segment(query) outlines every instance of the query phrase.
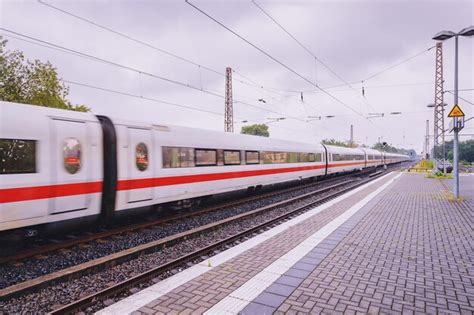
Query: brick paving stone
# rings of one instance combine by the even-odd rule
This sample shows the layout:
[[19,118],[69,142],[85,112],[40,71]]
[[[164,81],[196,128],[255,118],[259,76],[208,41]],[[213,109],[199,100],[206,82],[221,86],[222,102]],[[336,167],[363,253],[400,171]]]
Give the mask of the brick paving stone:
[[[313,308],[307,307],[307,313],[334,312],[354,313],[358,312],[374,314],[384,313],[391,314],[395,313],[412,314],[419,313],[474,314],[474,194],[466,195],[464,201],[451,201],[447,199],[447,192],[451,186],[446,180],[427,179],[422,175],[403,175],[403,176],[385,192],[375,199],[351,218],[348,222],[361,219],[358,223],[346,225],[353,227],[340,243],[327,255],[313,254],[322,260],[316,268],[294,292],[300,291],[309,296],[313,295],[303,289],[310,289],[319,297],[330,295],[331,300],[316,298]],[[285,312],[296,310],[296,306],[288,302],[292,299],[291,294],[278,310]],[[334,303],[334,298],[338,298],[335,308],[331,308]],[[474,188],[474,178],[469,182]]]
[[[183,297],[190,298],[183,293],[185,292],[203,297],[198,300],[194,300],[193,305],[201,306],[210,308],[221,299],[242,285],[278,258],[285,254],[298,244],[330,222],[360,200],[378,188],[380,184],[374,184],[346,198],[308,219],[291,227],[285,231],[245,252],[240,255],[181,286],[152,302],[156,306],[160,305],[174,311],[183,311],[182,303],[178,303]],[[289,277],[284,278],[277,282],[285,285],[298,286],[309,274],[307,262],[301,262],[304,263],[290,270]],[[306,257],[319,261],[332,251],[330,244],[336,245],[343,237],[340,230],[328,241],[317,255],[309,255]],[[329,293],[320,297],[325,301],[329,300],[331,295]],[[392,174],[382,181],[387,181],[396,175]],[[302,305],[294,304],[294,306],[302,307]],[[144,307],[152,308],[148,304]],[[283,279],[289,281],[282,283]]]

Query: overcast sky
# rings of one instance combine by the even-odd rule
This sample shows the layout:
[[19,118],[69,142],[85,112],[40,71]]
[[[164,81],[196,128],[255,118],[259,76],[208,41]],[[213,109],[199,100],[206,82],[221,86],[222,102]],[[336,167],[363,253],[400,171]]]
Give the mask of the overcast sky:
[[[399,147],[422,149],[427,118],[432,132],[433,113],[425,105],[434,102],[435,49],[426,50],[436,44],[431,38],[440,30],[457,31],[474,24],[474,1],[256,1],[262,8],[339,76],[335,76],[282,30],[251,1],[210,1],[196,0],[192,3],[308,80],[324,89],[326,94],[231,33],[183,1],[62,1],[44,0],[44,2],[201,65],[200,67],[124,38],[35,1],[0,0],[0,24],[2,28],[72,49],[141,71],[139,73],[22,41],[5,31],[0,31],[8,41],[8,50],[23,50],[27,58],[50,62],[56,66],[61,77],[66,80],[143,97],[147,99],[121,95],[69,83],[71,102],[89,106],[94,113],[135,120],[142,120],[218,130],[223,130],[225,67],[235,69],[233,87],[235,127],[238,132],[243,124],[268,122],[270,118],[286,117],[285,121],[269,122],[271,137],[309,142],[330,138],[348,141],[350,125],[354,125],[355,142],[371,145],[379,138]],[[472,89],[474,84],[474,42],[472,38],[459,38],[460,89]],[[443,44],[445,90],[453,90],[454,42],[451,38]],[[474,105],[460,99],[460,104],[468,118],[474,115]],[[150,100],[160,100],[216,113],[200,112]],[[474,104],[474,91],[460,91],[460,96]],[[372,76],[416,54],[414,58],[376,76]],[[474,134],[474,121],[470,121],[462,133]],[[385,113],[385,117],[366,119],[369,113]],[[336,116],[307,122],[309,116],[329,116]],[[176,81],[195,89],[153,77],[148,74]],[[446,92],[445,102],[452,106],[454,97]],[[341,79],[353,83],[349,88]],[[219,75],[203,67],[218,70]],[[389,115],[397,110],[402,115]]]

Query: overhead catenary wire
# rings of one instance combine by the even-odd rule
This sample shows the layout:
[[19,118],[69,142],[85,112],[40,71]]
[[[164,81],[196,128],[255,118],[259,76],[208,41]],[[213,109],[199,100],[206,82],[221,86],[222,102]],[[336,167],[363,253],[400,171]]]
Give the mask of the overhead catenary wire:
[[115,30],[106,26],[102,25],[98,23],[75,14],[48,3],[42,0],[37,0],[37,2],[41,4],[75,18],[82,21],[90,24],[107,31],[115,34],[121,37],[142,45],[169,56],[178,59],[182,61],[204,69],[213,73],[217,74],[221,76],[225,76],[224,73],[206,66],[200,64],[196,62],[171,52],[150,44],[126,34]]
[[351,84],[349,83],[330,67],[324,62],[319,58],[308,48],[300,41],[293,35],[280,23],[274,18],[261,6],[254,0],[252,0],[252,3],[259,9],[271,20],[290,37],[301,47],[317,61],[322,65],[335,76],[340,80],[346,84],[346,85],[351,86]]
[[[458,98],[468,103],[469,104],[474,106],[474,103],[458,95]],[[447,92],[454,95],[454,93],[452,91],[448,90],[444,92]]]
[[[215,96],[220,98],[224,98],[224,96],[206,89],[200,88],[193,85],[168,78],[154,74],[128,66],[124,65],[88,54],[43,40],[3,28],[0,27],[0,30],[28,39],[28,43],[37,44],[41,46],[62,52],[66,52],[73,55],[106,64],[127,70],[143,75],[146,75],[150,77],[191,89]],[[296,117],[286,115],[280,112],[265,108],[235,99],[240,103],[250,107],[256,108],[263,111],[278,114],[291,119],[302,121],[305,121]]]
[[[328,70],[340,80],[347,86],[355,92],[360,97],[359,93],[353,88],[352,84],[357,83],[355,82],[351,83],[347,81],[343,78],[335,71],[314,54],[311,50],[307,47],[293,35],[280,23],[274,18],[260,5],[255,1],[257,0],[252,0],[252,3],[265,15],[282,30],[291,38],[311,56]],[[433,46],[416,55],[410,57],[401,62],[397,63],[397,64],[387,69],[385,69],[374,74],[361,81],[362,82],[366,81],[382,73],[391,69],[418,56],[418,55],[430,50],[436,46]],[[372,105],[371,105],[363,98],[362,99],[370,108],[374,109]],[[364,86],[362,88],[363,93],[364,95]]]
[[168,101],[153,98],[121,91],[116,90],[97,86],[89,84],[68,80],[64,79],[63,82],[70,84],[90,88],[88,89],[93,89],[102,91],[121,95],[151,101],[168,105],[187,109],[206,113],[220,116],[224,116],[224,114],[219,112],[197,108]]
[[188,5],[189,5],[219,25],[257,50],[292,73],[299,77],[306,82],[315,87],[323,91],[327,95],[348,109],[359,115],[363,117],[363,115],[344,102],[328,92],[322,89],[320,86],[293,69],[264,50],[248,40],[244,37],[231,29],[224,24],[201,9],[192,3],[188,0],[185,0]]
[[[358,97],[360,97],[359,93],[353,88],[351,84],[346,81],[346,80],[319,58],[308,48],[300,41],[293,35],[280,23],[274,18],[261,6],[254,0],[251,2],[259,9],[273,22],[291,38],[301,47],[312,57],[313,57],[315,61],[319,62],[321,64],[342,82],[349,87],[355,92]],[[375,110],[374,107],[365,100],[365,98],[362,98],[362,101],[369,107],[373,110]]]
[[436,45],[434,45],[417,53],[407,58],[400,61],[389,67],[375,73],[369,76],[362,80],[360,81],[366,82],[371,79],[380,75],[381,74],[393,69],[394,68],[415,58],[427,52],[436,47]]
[[[112,33],[116,35],[139,44],[159,52],[197,67],[208,71],[221,76],[225,77],[225,73],[219,71],[210,67],[200,64],[197,62],[181,56],[177,54],[158,47],[149,43],[113,29],[111,27],[105,26],[96,22],[78,15],[69,11],[60,8],[54,5],[47,3],[42,0],[37,0],[37,2],[50,8],[94,26]],[[234,69],[231,70],[235,73],[238,73],[241,77],[250,82],[248,82],[234,78],[233,81],[250,86],[261,89],[265,89],[273,93],[277,93],[267,89],[263,85],[256,82],[250,79]]]
[[[193,107],[173,102],[158,99],[134,94],[126,92],[111,89],[84,83],[68,80],[62,80],[69,84],[85,87],[90,89],[94,89],[114,94],[125,96],[139,99],[153,102],[160,103],[172,106],[186,109],[215,115],[220,116],[224,116],[224,114],[217,112]],[[305,131],[292,129],[280,126],[276,126],[277,128],[287,130],[294,132],[303,132]],[[236,117],[236,119],[241,120],[246,120],[242,118]]]

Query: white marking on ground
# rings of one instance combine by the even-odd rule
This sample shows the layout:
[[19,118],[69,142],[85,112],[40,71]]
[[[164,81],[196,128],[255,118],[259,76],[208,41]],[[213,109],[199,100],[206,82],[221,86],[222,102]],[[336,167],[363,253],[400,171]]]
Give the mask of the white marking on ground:
[[[379,194],[402,174],[399,174],[373,192],[368,195],[343,213],[299,244],[287,253],[275,261],[255,276],[212,307],[204,314],[237,314],[241,311],[262,292],[271,285],[282,275],[307,254],[324,239],[332,233],[362,208],[371,200]],[[285,261],[285,268],[278,268],[278,272],[274,272],[276,266],[281,266],[281,261]]]
[[[128,314],[148,304],[180,286],[230,260],[244,252],[262,243],[268,239],[309,218],[325,210],[335,204],[382,180],[391,175],[390,173],[373,181],[363,185],[353,190],[308,211],[265,232],[237,245],[183,271],[163,280],[158,283],[143,290],[97,312],[94,314],[103,315]],[[293,264],[289,265],[281,260],[278,264],[274,266],[267,272],[275,274],[279,273],[284,269],[275,267],[279,264],[284,264],[285,268],[289,269]],[[312,236],[313,248],[314,242],[322,239]],[[402,174],[399,174],[388,183],[390,183]],[[211,261],[211,267],[208,266],[208,261]],[[219,304],[230,296],[217,303]],[[234,310],[234,306],[229,308]],[[326,225],[323,229],[327,230]],[[230,311],[232,314],[236,311]],[[381,187],[386,187],[386,184]]]

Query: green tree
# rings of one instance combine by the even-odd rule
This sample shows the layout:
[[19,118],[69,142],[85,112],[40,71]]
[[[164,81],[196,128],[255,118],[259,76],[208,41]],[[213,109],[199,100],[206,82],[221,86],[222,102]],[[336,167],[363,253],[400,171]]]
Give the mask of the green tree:
[[254,135],[258,136],[269,137],[270,135],[268,130],[268,126],[264,124],[252,124],[254,125],[244,126],[241,129],[241,134]]
[[38,60],[31,61],[27,60],[21,51],[16,50],[12,52],[6,49],[7,41],[0,36],[0,99],[4,101],[21,103],[49,107],[86,112],[90,110],[86,105],[73,105],[66,99],[69,89],[58,76],[56,68],[49,62],[43,63]]
[[[463,141],[459,142],[459,160],[471,163],[474,162],[474,140],[466,140],[468,141]],[[447,155],[447,158],[452,161],[453,159],[453,140],[445,142]]]
[[405,154],[409,154],[409,150],[408,150],[401,148],[397,148],[385,142],[382,143],[378,142],[371,148],[376,150],[383,151],[392,153]]
[[470,163],[474,162],[474,140],[468,140],[460,143],[460,159],[461,161],[465,161]]
[[334,139],[324,139],[322,142],[323,144],[335,146],[346,147],[350,147],[349,144],[343,141],[339,141]]

